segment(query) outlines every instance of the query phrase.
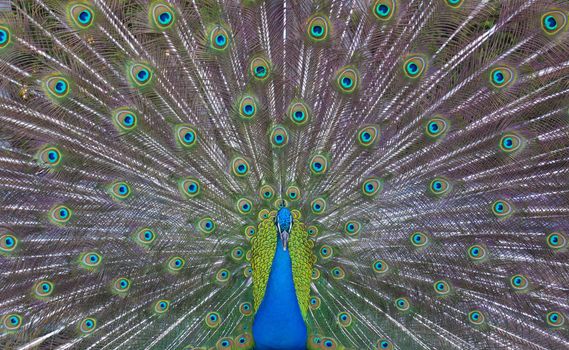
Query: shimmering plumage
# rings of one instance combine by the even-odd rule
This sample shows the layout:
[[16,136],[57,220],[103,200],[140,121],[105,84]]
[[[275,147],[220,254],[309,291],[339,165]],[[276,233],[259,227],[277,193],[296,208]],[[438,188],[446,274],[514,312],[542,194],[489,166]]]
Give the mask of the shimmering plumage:
[[569,4],[564,0],[282,0],[16,0],[0,2],[0,346],[9,349],[331,349],[569,349],[567,325],[569,290],[568,244],[569,224]]

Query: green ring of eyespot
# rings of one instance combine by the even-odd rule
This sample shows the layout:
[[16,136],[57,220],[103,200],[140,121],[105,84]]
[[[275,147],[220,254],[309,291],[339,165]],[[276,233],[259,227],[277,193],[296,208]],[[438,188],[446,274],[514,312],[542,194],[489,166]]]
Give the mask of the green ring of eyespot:
[[557,250],[565,248],[567,245],[567,240],[566,235],[560,232],[552,232],[546,237],[546,241],[549,247]]
[[2,230],[0,232],[4,231],[5,233],[1,236],[0,237],[0,252],[5,253],[11,253],[15,251],[18,246],[19,242],[18,238],[11,233],[7,231]]
[[62,225],[68,222],[71,218],[73,213],[71,209],[68,207],[64,205],[57,205],[50,210],[50,218],[53,223],[58,225]]
[[418,247],[424,247],[429,241],[429,239],[427,235],[421,232],[415,232],[411,234],[410,239],[411,242],[413,246]]
[[389,266],[384,260],[378,259],[373,262],[372,267],[375,273],[383,274],[389,271]]
[[504,219],[508,217],[513,213],[513,209],[512,205],[508,202],[504,200],[497,200],[492,204],[491,208],[493,213],[496,217],[500,219]]
[[477,244],[470,246],[468,249],[468,254],[470,258],[474,260],[479,261],[485,258],[487,255],[486,249],[483,246]]
[[520,274],[519,274],[512,276],[510,279],[510,284],[513,289],[518,290],[524,290],[528,288],[529,287],[529,283],[528,279],[524,276]]
[[311,209],[312,213],[317,214],[323,214],[325,211],[327,207],[327,205],[326,201],[322,198],[315,198],[311,203]]
[[88,317],[82,320],[81,320],[79,324],[79,328],[82,333],[86,334],[90,333],[94,331],[97,325],[97,321],[96,319],[91,317]]
[[99,254],[95,252],[85,252],[87,253],[83,253],[80,257],[80,262],[82,267],[89,269],[95,268],[101,264],[103,259],[102,255]]
[[368,197],[372,197],[378,194],[382,189],[383,188],[382,183],[379,179],[375,178],[369,178],[362,183],[361,189],[364,196]]
[[468,318],[470,322],[476,325],[479,325],[485,322],[485,317],[483,313],[478,310],[473,310],[468,313]]
[[372,12],[375,18],[381,21],[386,21],[390,20],[395,12],[396,8],[396,1],[391,0],[391,1],[380,0],[376,0],[371,6],[372,8]]
[[50,296],[53,292],[54,290],[54,286],[53,282],[46,280],[41,280],[43,281],[36,282],[33,289],[36,296],[42,298]]
[[155,302],[154,305],[153,309],[156,314],[163,314],[167,312],[169,310],[171,303],[169,300],[162,299]]
[[353,320],[351,314],[345,311],[338,313],[337,318],[338,324],[343,327],[349,327],[352,323]]
[[443,280],[440,280],[433,283],[433,287],[435,291],[438,295],[443,296],[449,294],[451,290],[451,287],[449,283]]
[[561,327],[564,325],[565,321],[565,317],[563,313],[556,311],[551,311],[547,313],[546,317],[546,321],[549,326],[556,327]]
[[168,259],[168,268],[170,271],[177,272],[183,269],[186,263],[185,259],[182,258],[178,256],[174,256]]
[[218,327],[221,322],[221,317],[219,313],[215,312],[209,312],[205,317],[205,322],[208,327],[213,328]]
[[406,311],[410,309],[410,304],[407,298],[403,297],[399,297],[401,298],[396,299],[394,304],[399,311]]
[[[345,272],[341,267],[337,266],[331,269],[331,273],[333,278],[339,280],[344,278],[345,276]],[[319,275],[318,276],[319,278]]]

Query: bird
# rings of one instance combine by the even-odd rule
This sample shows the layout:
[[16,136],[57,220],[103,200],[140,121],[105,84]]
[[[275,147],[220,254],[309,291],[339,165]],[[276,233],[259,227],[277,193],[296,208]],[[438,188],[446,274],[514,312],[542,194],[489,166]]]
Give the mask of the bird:
[[569,2],[562,0],[11,0],[0,4],[0,349],[258,349],[569,349],[569,254]]

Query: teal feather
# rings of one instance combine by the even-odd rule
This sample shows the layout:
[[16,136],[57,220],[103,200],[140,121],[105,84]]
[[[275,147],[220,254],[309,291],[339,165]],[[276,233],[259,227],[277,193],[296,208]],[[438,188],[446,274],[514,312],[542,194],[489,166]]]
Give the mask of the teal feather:
[[[259,338],[258,347],[306,341],[307,349],[569,349],[569,268],[567,264],[569,236],[569,3],[561,0],[435,0],[429,1],[357,0],[275,1],[179,0],[13,0],[0,3],[0,349],[251,349]],[[292,227],[307,235],[312,258],[303,257],[310,298],[297,300],[293,247],[262,263],[286,269],[282,275],[273,276],[261,314],[255,308],[253,246],[259,242],[259,223],[273,218],[283,206],[290,208]],[[274,314],[296,309],[295,300],[300,307],[294,315],[299,331],[287,339],[286,330],[260,334],[258,330],[280,324]]]

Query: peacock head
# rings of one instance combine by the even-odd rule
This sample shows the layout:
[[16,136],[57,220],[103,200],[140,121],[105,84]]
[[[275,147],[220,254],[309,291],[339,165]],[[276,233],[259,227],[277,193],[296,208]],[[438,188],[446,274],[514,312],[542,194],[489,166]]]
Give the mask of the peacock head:
[[283,246],[283,250],[287,250],[288,241],[292,227],[293,223],[293,219],[291,211],[285,206],[285,202],[283,199],[280,209],[279,209],[275,218],[275,223],[279,237]]

